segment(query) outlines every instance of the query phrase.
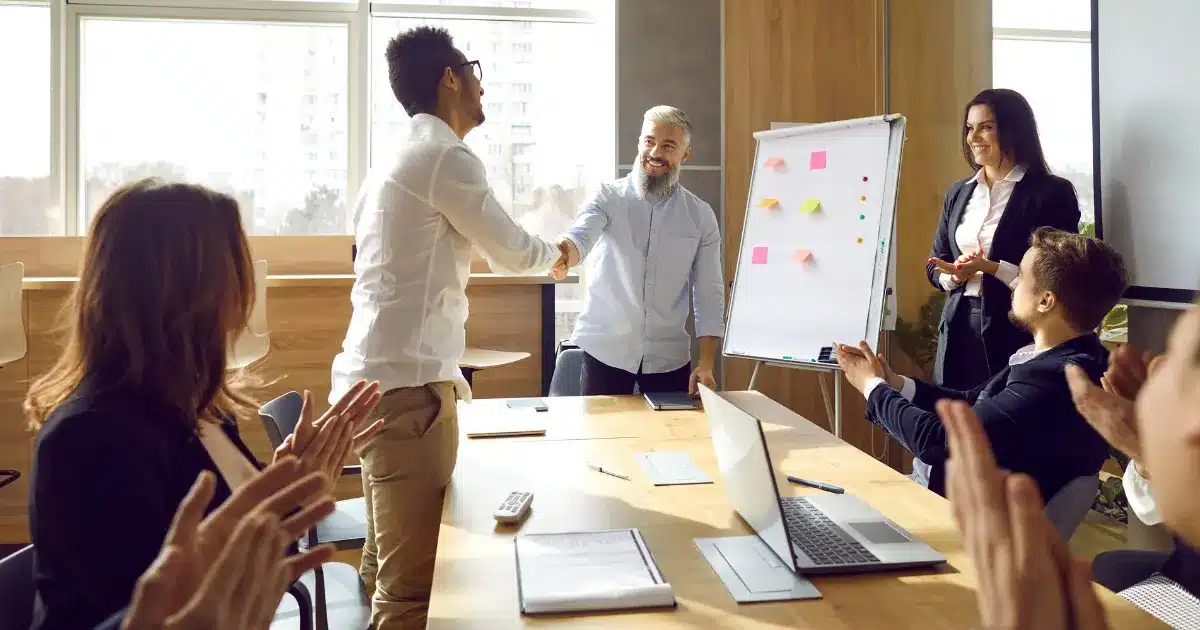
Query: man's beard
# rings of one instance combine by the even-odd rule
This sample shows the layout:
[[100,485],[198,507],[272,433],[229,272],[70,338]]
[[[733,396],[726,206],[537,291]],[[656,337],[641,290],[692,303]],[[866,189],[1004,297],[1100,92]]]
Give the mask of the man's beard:
[[1014,310],[1010,310],[1007,316],[1009,320],[1013,325],[1022,330],[1031,334],[1033,333],[1033,328],[1032,323],[1027,321],[1019,316]]
[[672,194],[679,180],[679,165],[675,166],[663,174],[651,174],[645,171],[644,158],[638,158],[635,163],[632,174],[635,191],[639,199],[653,203],[662,202]]

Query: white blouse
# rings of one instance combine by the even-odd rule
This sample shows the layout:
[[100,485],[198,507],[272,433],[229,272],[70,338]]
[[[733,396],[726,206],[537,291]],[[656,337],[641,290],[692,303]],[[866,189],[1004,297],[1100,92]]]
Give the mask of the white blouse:
[[[1016,166],[1005,177],[994,183],[989,190],[981,167],[974,177],[977,183],[967,204],[961,220],[955,231],[955,241],[961,251],[965,254],[982,250],[985,257],[989,254],[995,232],[1016,184],[1025,176],[1024,167]],[[1006,261],[999,261],[996,276],[1011,289],[1015,288],[1019,278],[1019,267]],[[978,272],[966,282],[965,294],[969,296],[980,296],[983,272]],[[943,288],[949,291],[959,286],[950,274],[942,273],[939,279]]]

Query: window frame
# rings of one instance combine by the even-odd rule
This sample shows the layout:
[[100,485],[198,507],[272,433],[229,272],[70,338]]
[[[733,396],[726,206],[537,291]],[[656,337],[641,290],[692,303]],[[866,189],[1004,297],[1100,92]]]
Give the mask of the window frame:
[[[1082,44],[1090,45],[1093,33],[1089,30],[1050,29],[1040,28],[1007,28],[993,27],[993,41],[1017,41]],[[1094,182],[1096,175],[1093,171],[1092,176]],[[1092,221],[1096,220],[1092,217]]]
[[[613,2],[598,2],[587,10],[423,4],[364,0],[337,1],[267,0],[0,0],[0,6],[38,6],[50,8],[51,84],[50,175],[58,206],[64,216],[65,236],[7,237],[14,253],[25,252],[28,276],[60,275],[78,262],[63,254],[80,250],[86,230],[85,186],[81,178],[81,89],[83,20],[91,18],[247,22],[344,25],[348,30],[348,81],[346,102],[337,104],[347,110],[349,127],[344,148],[347,156],[347,200],[352,203],[370,166],[372,113],[371,72],[371,19],[378,17],[428,18],[529,22],[603,23],[609,20]],[[250,236],[255,256],[268,259],[273,273],[304,274],[351,273],[350,249],[354,237],[346,235]],[[28,254],[50,239],[60,242],[43,244],[55,253],[44,266]]]

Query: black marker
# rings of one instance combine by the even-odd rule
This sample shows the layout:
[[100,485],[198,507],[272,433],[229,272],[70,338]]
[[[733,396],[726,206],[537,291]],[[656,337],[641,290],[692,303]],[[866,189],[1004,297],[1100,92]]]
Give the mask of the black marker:
[[790,482],[822,490],[836,494],[843,494],[845,489],[828,484],[807,480],[789,475],[786,477]]

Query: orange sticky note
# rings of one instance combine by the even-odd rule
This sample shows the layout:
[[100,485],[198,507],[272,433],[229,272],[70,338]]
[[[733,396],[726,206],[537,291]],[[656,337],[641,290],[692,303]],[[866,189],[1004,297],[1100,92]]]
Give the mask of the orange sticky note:
[[755,246],[752,251],[752,264],[758,265],[759,264],[766,264],[768,260],[768,248],[765,246]]
[[779,206],[779,202],[776,198],[770,197],[765,197],[759,202],[759,207],[770,208],[774,208]]
[[785,166],[785,162],[783,158],[777,157],[771,157],[765,162],[765,166],[769,168],[781,169]]
[[812,258],[812,254],[810,250],[806,249],[798,249],[793,255],[793,260],[800,262],[807,262]]
[[801,211],[808,213],[813,213],[819,210],[820,206],[820,201],[816,199],[809,199],[804,202],[801,207]]

